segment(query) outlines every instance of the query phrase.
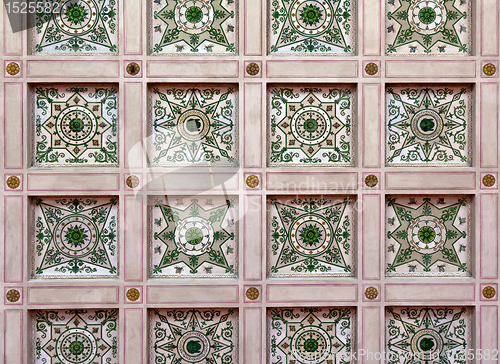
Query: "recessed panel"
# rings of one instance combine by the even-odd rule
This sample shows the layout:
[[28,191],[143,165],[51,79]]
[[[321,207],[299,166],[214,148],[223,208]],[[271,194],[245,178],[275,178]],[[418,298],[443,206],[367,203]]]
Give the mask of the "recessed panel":
[[471,197],[454,195],[434,196],[399,195],[387,197],[386,206],[386,276],[471,276],[472,272],[471,212]]

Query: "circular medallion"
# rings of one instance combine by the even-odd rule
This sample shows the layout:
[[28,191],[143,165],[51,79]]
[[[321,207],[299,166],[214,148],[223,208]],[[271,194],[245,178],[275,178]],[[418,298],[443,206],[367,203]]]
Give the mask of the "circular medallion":
[[10,62],[6,67],[6,70],[8,74],[13,76],[18,74],[20,70],[20,68],[18,64],[14,62]]
[[140,293],[138,289],[134,288],[129,288],[126,294],[127,299],[131,301],[136,301],[139,299],[140,295]]
[[199,34],[209,30],[214,19],[214,12],[211,3],[212,2],[199,0],[179,0],[175,9],[175,19],[179,29],[190,34]]
[[439,358],[439,354],[443,348],[443,342],[441,337],[439,333],[433,330],[426,329],[417,332],[413,337],[411,341],[411,347],[414,354],[420,359],[425,361]]
[[17,302],[20,298],[20,293],[19,291],[15,289],[10,289],[6,294],[6,299],[10,302]]
[[487,187],[491,187],[495,185],[496,181],[495,177],[493,175],[489,174],[488,174],[484,176],[482,180],[484,186]]
[[94,114],[84,107],[80,106],[70,106],[62,111],[58,116],[58,119],[56,123],[56,130],[61,139],[67,143],[73,145],[82,145],[87,143],[94,137],[97,130],[97,122]]
[[178,250],[188,255],[201,255],[210,250],[214,240],[214,232],[209,221],[199,217],[190,217],[178,222],[175,231],[175,242],[178,248]]
[[301,109],[293,115],[291,123],[291,130],[296,140],[303,144],[310,145],[319,144],[328,138],[330,134],[331,123],[329,115],[325,111],[318,107],[313,106],[309,106]]
[[127,177],[126,182],[127,186],[132,189],[138,187],[140,182],[138,177],[134,175],[131,175]]
[[365,184],[369,187],[374,187],[378,184],[378,180],[377,176],[373,175],[367,175],[365,179]]
[[206,136],[210,128],[209,121],[208,117],[203,113],[197,110],[189,110],[180,116],[178,123],[178,129],[180,134],[186,139],[191,141],[195,141],[200,140]]
[[411,221],[408,231],[408,240],[411,248],[422,254],[431,254],[441,249],[445,243],[446,229],[442,221],[432,216],[423,216]]
[[55,231],[55,240],[57,248],[65,255],[69,257],[81,257],[87,255],[94,249],[98,242],[97,233],[97,228],[91,220],[85,216],[81,215],[72,215],[61,220]]
[[318,327],[306,326],[296,332],[291,341],[291,347],[292,355],[301,363],[307,364],[320,363],[324,361],[332,353],[330,352],[331,346],[331,341],[327,332]]
[[441,0],[423,0],[419,1],[414,1],[410,6],[408,12],[408,20],[412,30],[422,34],[433,34],[443,30],[445,24],[447,19],[447,15],[446,8]]
[[327,249],[331,242],[331,234],[332,234],[330,225],[324,217],[317,215],[305,215],[297,220],[292,228],[291,237],[294,248],[300,253],[307,256],[311,256],[321,254]]
[[246,72],[250,75],[254,76],[258,74],[260,70],[260,68],[258,64],[253,62],[249,64],[248,64],[246,68]]
[[492,286],[488,286],[484,288],[482,292],[484,297],[488,299],[490,299],[494,297],[496,293],[495,289]]
[[126,70],[129,75],[136,75],[140,72],[140,68],[139,64],[135,63],[136,62],[132,62],[127,65]]
[[371,62],[367,64],[366,64],[365,68],[365,72],[369,75],[374,75],[378,73],[378,67],[376,63]]
[[247,289],[246,293],[246,297],[250,300],[256,300],[259,296],[259,291],[258,289],[254,287],[251,287]]
[[376,299],[378,296],[378,292],[377,288],[373,287],[368,287],[365,291],[365,297],[370,300]]
[[61,334],[57,341],[56,348],[58,358],[62,363],[69,364],[88,364],[92,362],[97,352],[97,342],[91,333],[83,329],[73,328]]
[[305,35],[318,35],[328,30],[333,19],[334,12],[329,1],[303,0],[296,0],[290,10],[290,19],[293,26],[296,31]]
[[20,185],[20,179],[16,176],[10,176],[7,180],[7,186],[11,189],[15,189],[19,187]]
[[425,109],[420,111],[415,114],[412,120],[411,125],[412,130],[417,137],[426,141],[432,140],[436,138],[442,133],[443,129],[443,122],[439,114],[432,110]]
[[209,354],[210,344],[208,339],[203,333],[194,331],[184,334],[180,339],[178,345],[178,350],[179,354],[182,358],[188,362],[193,363],[198,362],[204,359]]
[[90,31],[96,23],[98,19],[98,13],[97,6],[94,2],[94,0],[61,0],[60,15],[56,17],[57,23],[58,25],[63,31],[72,35],[81,35]]
[[495,65],[491,63],[488,63],[483,66],[483,73],[488,76],[491,76],[495,74],[496,73],[496,69]]
[[246,182],[247,186],[251,188],[253,188],[257,187],[259,183],[259,179],[258,177],[254,175],[251,175],[247,177]]

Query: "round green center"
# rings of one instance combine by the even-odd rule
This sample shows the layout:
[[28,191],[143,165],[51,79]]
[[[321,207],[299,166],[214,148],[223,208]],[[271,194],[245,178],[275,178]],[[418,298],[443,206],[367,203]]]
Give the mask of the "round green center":
[[420,129],[421,127],[422,131],[427,132],[434,130],[435,124],[434,120],[431,118],[425,118],[420,121]]
[[192,340],[188,342],[186,346],[186,350],[187,350],[189,354],[197,354],[199,353],[202,346],[201,345],[199,341],[195,340]]
[[310,338],[311,339],[307,339],[304,344],[304,350],[308,352],[313,352],[317,350],[319,346],[317,340]]
[[71,131],[75,132],[79,132],[83,130],[84,126],[84,124],[82,120],[77,118],[74,119],[69,122],[69,127]]
[[201,120],[202,119],[200,119],[196,117],[193,117],[186,120],[185,125],[186,129],[190,132],[194,133],[195,132],[199,132],[201,129],[203,124]]
[[425,24],[429,24],[433,22],[436,18],[436,13],[433,8],[428,7],[424,7],[426,8],[421,9],[418,15],[420,21]]
[[84,350],[84,344],[78,341],[75,341],[70,344],[69,349],[72,354],[77,355],[81,354]]
[[199,228],[193,227],[194,228],[189,228],[186,233],[186,239],[190,244],[195,245],[201,242],[203,237],[203,233],[202,232]]
[[418,233],[419,239],[424,243],[429,243],[433,241],[435,237],[435,230],[430,227],[425,227],[421,228]]
[[82,23],[87,15],[87,13],[85,9],[77,4],[73,4],[75,5],[69,6],[65,14],[69,22],[73,23],[74,24],[78,24]]
[[202,11],[199,7],[195,6],[191,6],[193,7],[188,8],[186,12],[186,18],[189,22],[193,23],[197,23],[198,22],[202,19],[203,15]]
[[67,240],[69,245],[75,247],[79,247],[83,245],[84,241],[87,237],[87,234],[85,234],[84,230],[77,226],[75,227],[70,227],[65,235],[65,237]]
[[306,245],[313,245],[318,242],[319,239],[321,234],[317,228],[312,226],[308,226],[302,230],[300,234]]
[[430,350],[434,347],[434,343],[432,339],[430,338],[423,338],[420,342],[420,346],[421,350],[426,351]]
[[317,130],[318,128],[318,123],[316,120],[312,119],[305,120],[304,127],[307,132],[313,132]]
[[320,9],[318,7],[311,5],[310,5],[303,9],[300,15],[305,23],[309,25],[313,25],[317,23],[318,23],[322,16]]

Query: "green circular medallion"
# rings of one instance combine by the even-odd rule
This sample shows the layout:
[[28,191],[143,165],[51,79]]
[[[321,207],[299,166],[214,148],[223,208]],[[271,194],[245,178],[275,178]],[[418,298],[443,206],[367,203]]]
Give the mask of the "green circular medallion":
[[82,228],[77,226],[71,226],[73,227],[69,227],[65,235],[66,241],[67,239],[67,244],[71,246],[76,248],[81,246],[85,243],[84,242],[88,237],[88,236]]
[[435,344],[432,338],[425,337],[427,338],[423,338],[420,342],[419,345],[422,350],[423,351],[427,351],[432,350]]
[[69,350],[72,354],[77,355],[81,354],[84,350],[84,346],[82,342],[76,341],[74,341],[70,344],[69,349]]
[[319,345],[316,339],[310,338],[311,339],[307,339],[304,343],[304,350],[307,352],[313,352],[317,350],[319,346]]
[[434,9],[430,7],[425,7],[420,10],[418,14],[418,17],[421,22],[425,24],[429,24],[433,22],[436,18],[436,13]]
[[199,340],[189,340],[186,346],[186,351],[190,354],[194,355],[195,354],[199,354],[202,347],[202,346]]
[[186,12],[186,18],[189,22],[193,23],[197,23],[202,19],[203,15],[202,11],[199,7],[195,6],[192,6],[188,8]]
[[74,119],[73,119],[69,122],[69,126],[70,130],[74,132],[78,132],[82,131],[84,127],[84,123],[81,119],[77,118]]
[[85,19],[88,14],[87,13],[86,9],[78,4],[74,4],[69,6],[68,7],[65,14],[66,17],[68,22],[77,25],[81,24]]
[[312,246],[316,245],[321,237],[321,232],[320,234],[319,228],[311,224],[302,229],[299,234],[303,241],[306,246]]
[[434,130],[436,125],[435,120],[431,118],[422,118],[420,121],[420,129],[425,132],[430,132]]
[[320,8],[313,5],[309,5],[303,9],[300,15],[302,19],[303,22],[310,26],[315,24],[319,22],[322,17],[322,12],[321,14]]
[[318,122],[314,119],[309,119],[305,121],[304,126],[305,131],[310,132],[312,133],[318,129]]
[[431,227],[425,226],[420,229],[418,233],[419,239],[424,243],[429,243],[433,241],[434,241],[436,235],[435,231]]
[[196,227],[192,227],[187,230],[185,235],[187,242],[193,245],[195,245],[201,242],[203,238],[203,233],[200,229]]

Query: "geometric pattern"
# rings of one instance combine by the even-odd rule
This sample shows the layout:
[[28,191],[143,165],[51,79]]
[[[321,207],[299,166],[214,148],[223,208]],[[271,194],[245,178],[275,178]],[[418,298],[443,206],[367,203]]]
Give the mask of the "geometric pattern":
[[115,278],[119,275],[117,271],[118,257],[118,213],[117,198],[87,196],[83,197],[72,196],[70,197],[52,197],[34,198],[34,230],[32,250],[32,278]]
[[472,1],[462,0],[458,1],[440,0],[387,0],[386,9],[387,14],[386,21],[386,55],[470,55],[471,48],[472,15]]
[[118,364],[118,310],[70,310],[32,311],[32,340],[34,364]]
[[470,215],[471,199],[466,196],[407,196],[391,196],[387,198],[386,217],[386,246],[387,276],[471,276],[471,268]]
[[352,200],[348,197],[337,196],[333,199],[324,199],[319,196],[300,196],[300,198],[292,199],[288,196],[273,196],[268,202],[269,219],[268,226],[268,277],[297,277],[354,276],[354,243],[353,239],[354,211]]
[[386,313],[386,354],[391,364],[464,364],[469,362],[466,357],[471,345],[472,329],[472,311],[466,307],[388,307]]
[[31,46],[31,55],[88,55],[105,54],[118,55],[118,13],[118,0],[59,0],[54,12],[50,11],[45,12],[53,2],[42,0],[37,0],[37,11],[42,10],[34,14]]
[[47,86],[41,85],[33,88],[33,130],[34,134],[33,157],[33,166],[42,167],[73,166],[118,166],[118,91],[116,87],[95,84],[91,86],[83,85],[53,85]]
[[238,311],[233,309],[153,309],[149,311],[150,333],[150,363],[161,364],[173,363],[177,364],[196,363],[219,364],[238,364]]
[[237,263],[238,252],[237,245],[238,241],[237,236],[238,229],[236,220],[238,215],[236,199],[231,198],[227,199],[223,196],[175,196],[175,198],[165,196],[165,200],[160,197],[151,197],[150,218],[151,229],[150,244],[150,277],[156,277],[192,278],[205,277],[213,278],[220,277],[237,277],[238,272]]
[[355,50],[355,26],[356,22],[355,11],[357,5],[355,0],[299,0],[295,1],[283,0],[273,0],[269,8],[269,47],[270,54],[305,54],[309,55],[326,54],[354,55]]
[[165,54],[190,55],[205,54],[223,54],[227,55],[236,54],[238,25],[237,20],[237,13],[238,5],[236,0],[156,0],[150,1],[151,7],[150,22],[151,26],[150,31],[150,51],[152,55]]
[[353,130],[353,115],[355,90],[353,86],[341,85],[319,87],[313,86],[309,87],[286,85],[272,87],[269,91],[268,166],[354,166]]
[[269,354],[269,364],[314,364],[318,363],[331,364],[341,364],[350,363],[349,359],[353,356],[353,347],[355,343],[355,316],[354,309],[346,307],[338,308],[325,307],[321,308],[273,308],[268,310]]
[[386,119],[387,131],[386,142],[387,166],[471,166],[472,151],[471,140],[471,88],[467,85],[408,85],[391,85],[386,92]]
[[156,85],[150,89],[150,114],[151,118],[150,131],[150,166],[234,166],[238,165],[237,154],[237,93],[234,86],[218,84],[219,85],[200,85],[196,87],[184,85]]

